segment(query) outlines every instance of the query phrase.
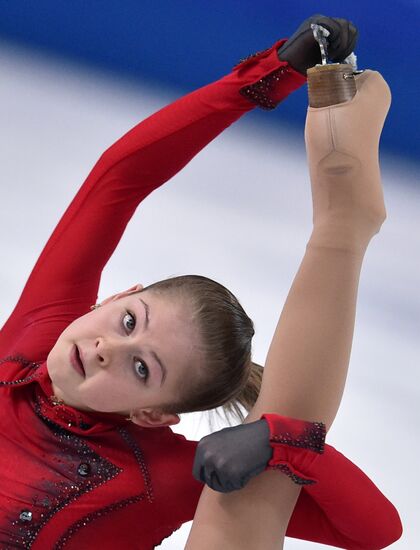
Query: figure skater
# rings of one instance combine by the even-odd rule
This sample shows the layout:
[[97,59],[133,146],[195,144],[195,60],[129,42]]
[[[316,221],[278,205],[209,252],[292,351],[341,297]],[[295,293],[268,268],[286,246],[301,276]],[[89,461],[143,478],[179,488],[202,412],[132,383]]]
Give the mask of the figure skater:
[[[252,323],[233,294],[216,282],[198,275],[175,277],[144,287],[140,284],[95,303],[102,272],[139,203],[189,162],[203,147],[244,114],[257,106],[271,110],[306,81],[306,69],[320,61],[309,24],[316,20],[330,29],[330,54],[332,61],[343,61],[353,49],[357,31],[347,20],[316,15],[303,22],[294,35],[238,63],[228,75],[179,99],[137,125],[103,153],[57,225],[35,265],[17,303],[0,334],[1,378],[1,420],[0,547],[69,550],[128,548],[150,550],[184,523],[195,518],[186,548],[279,549],[285,535],[346,548],[382,548],[401,536],[401,521],[393,505],[355,464],[324,441],[340,403],[349,361],[359,274],[367,245],[380,228],[385,216],[377,159],[379,135],[389,106],[389,91],[380,74],[369,70],[358,76],[358,93],[348,104],[325,109],[308,109],[306,133],[314,209],[314,227],[305,255],[276,328],[264,369],[251,361]],[[199,444],[171,431],[183,412],[210,410],[220,406],[239,412],[242,404],[249,413],[244,423],[206,436]],[[334,135],[326,122],[334,119]]]

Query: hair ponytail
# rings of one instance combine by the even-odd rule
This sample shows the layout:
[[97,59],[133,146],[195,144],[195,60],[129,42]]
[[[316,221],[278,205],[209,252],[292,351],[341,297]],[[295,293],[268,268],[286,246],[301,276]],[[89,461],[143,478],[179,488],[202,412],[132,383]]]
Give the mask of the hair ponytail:
[[[250,411],[256,402],[260,392],[264,368],[260,365],[251,361],[250,371],[248,379],[245,385],[236,397],[221,406],[226,420],[230,426],[234,423],[243,423],[245,417]],[[212,418],[209,414],[209,423],[212,430]],[[215,409],[216,414],[221,417],[219,409]],[[210,413],[214,411],[207,411]]]

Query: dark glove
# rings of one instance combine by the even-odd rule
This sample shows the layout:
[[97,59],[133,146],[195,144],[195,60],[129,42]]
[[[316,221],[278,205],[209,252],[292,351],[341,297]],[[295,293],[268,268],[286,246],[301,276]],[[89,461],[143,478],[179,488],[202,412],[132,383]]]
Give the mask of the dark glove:
[[193,474],[194,478],[205,483],[214,490],[225,493],[243,488],[250,479],[265,470],[268,463],[272,456],[273,450],[269,442],[270,432],[268,424],[264,418],[254,422],[223,429],[206,436],[199,441],[196,451],[193,467]]
[[296,31],[277,51],[280,60],[286,61],[297,71],[306,76],[307,69],[321,63],[321,57],[320,48],[314,37],[311,27],[311,23],[316,23],[321,25],[330,31],[330,35],[326,38],[328,46],[328,58],[334,62],[341,62],[353,52],[358,36],[358,32],[355,26],[349,21],[345,19],[327,17],[320,14],[315,14],[303,22]]

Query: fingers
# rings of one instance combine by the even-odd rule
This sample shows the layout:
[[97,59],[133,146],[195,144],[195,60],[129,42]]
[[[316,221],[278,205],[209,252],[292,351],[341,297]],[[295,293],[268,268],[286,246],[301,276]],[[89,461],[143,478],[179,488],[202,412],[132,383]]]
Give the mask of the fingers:
[[228,479],[220,474],[211,466],[199,466],[198,462],[194,463],[193,472],[194,478],[204,483],[214,490],[219,492],[226,493],[241,489],[246,484],[250,477],[249,477],[241,483],[235,483],[232,479]]
[[253,477],[259,474],[265,470],[265,464],[264,466],[260,466],[240,480],[231,476],[228,478],[221,473],[212,468],[204,468],[203,466],[201,480],[212,489],[219,492],[226,493],[242,489],[249,481]]
[[327,39],[328,43],[328,57],[335,62],[341,62],[351,54],[355,48],[358,37],[358,31],[354,24],[349,20],[342,18],[336,18],[320,15],[316,16],[312,16],[310,19],[327,29],[330,33]]
[[213,468],[208,468],[207,472],[204,474],[207,485],[214,490],[219,492],[226,493],[242,488],[243,485],[237,482],[233,476],[227,477],[221,472],[219,472]]
[[349,21],[350,38],[348,50],[350,51],[346,54],[346,58],[352,52],[354,51],[358,38],[359,34],[357,28],[350,22]]
[[[346,58],[354,51],[358,37],[358,31],[351,21],[341,18],[327,18],[330,20],[325,22],[325,26],[331,31],[331,35],[328,37],[329,45],[329,51],[328,49],[329,56],[332,61],[341,62]],[[333,23],[328,24],[331,20]]]

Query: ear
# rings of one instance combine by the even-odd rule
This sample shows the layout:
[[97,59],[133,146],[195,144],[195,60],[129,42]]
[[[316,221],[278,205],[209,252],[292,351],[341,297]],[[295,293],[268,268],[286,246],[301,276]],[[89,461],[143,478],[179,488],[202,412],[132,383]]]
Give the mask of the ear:
[[154,428],[178,424],[180,421],[179,415],[175,414],[171,414],[163,413],[155,409],[138,409],[133,414],[132,422],[140,426],[147,428]]
[[140,291],[145,287],[141,284],[137,284],[132,287],[128,289],[127,290],[113,295],[101,301],[101,305],[105,305],[107,303],[129,295]]

